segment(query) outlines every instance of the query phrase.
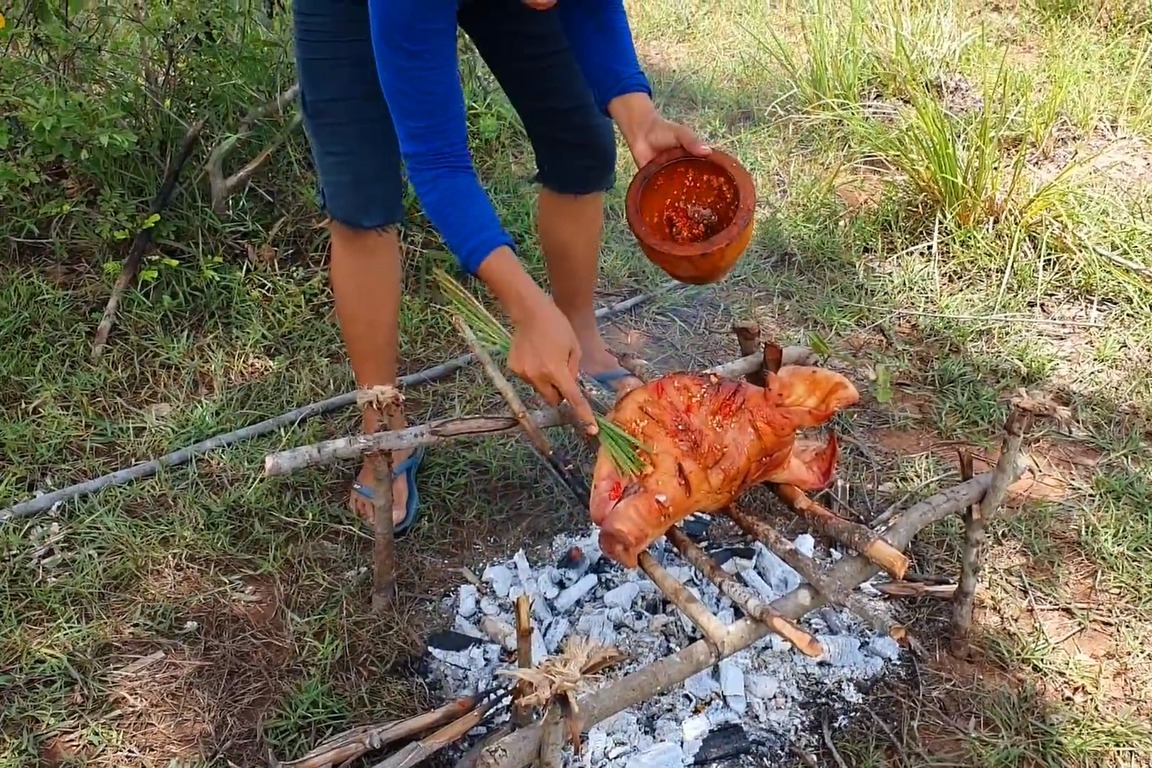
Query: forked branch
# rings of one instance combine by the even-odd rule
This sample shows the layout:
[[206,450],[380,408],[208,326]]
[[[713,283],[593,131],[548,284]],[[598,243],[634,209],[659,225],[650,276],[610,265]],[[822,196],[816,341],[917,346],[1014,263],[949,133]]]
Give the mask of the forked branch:
[[218,215],[224,213],[224,204],[228,197],[248,182],[299,125],[302,119],[299,111],[295,114],[285,129],[278,133],[271,143],[263,149],[237,172],[226,177],[223,168],[224,161],[239,142],[251,134],[256,122],[266,117],[282,114],[289,104],[296,99],[300,91],[299,84],[295,83],[271,100],[255,107],[241,120],[236,133],[223,140],[212,149],[205,167],[209,179],[212,207]]
[[[975,599],[983,564],[986,529],[987,522],[994,517],[1003,503],[1009,487],[1022,474],[1021,451],[1024,436],[1032,425],[1034,413],[1019,406],[1014,406],[1005,424],[1001,453],[993,470],[989,489],[982,499],[964,512],[965,530],[961,576],[954,594],[953,611],[954,634],[952,642],[952,653],[962,656],[967,653],[972,623]],[[967,474],[972,467],[962,467]]]

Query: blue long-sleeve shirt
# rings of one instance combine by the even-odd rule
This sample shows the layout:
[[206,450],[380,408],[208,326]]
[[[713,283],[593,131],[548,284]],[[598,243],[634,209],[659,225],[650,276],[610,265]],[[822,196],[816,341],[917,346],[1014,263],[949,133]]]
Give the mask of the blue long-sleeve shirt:
[[[463,269],[473,275],[489,253],[502,246],[517,247],[502,224],[478,178],[467,145],[466,113],[457,60],[457,0],[369,0],[371,31],[379,79],[392,117],[408,176],[427,216]],[[638,92],[652,93],[647,79],[639,66],[622,0],[562,0],[556,5],[571,48],[601,110],[619,95]]]

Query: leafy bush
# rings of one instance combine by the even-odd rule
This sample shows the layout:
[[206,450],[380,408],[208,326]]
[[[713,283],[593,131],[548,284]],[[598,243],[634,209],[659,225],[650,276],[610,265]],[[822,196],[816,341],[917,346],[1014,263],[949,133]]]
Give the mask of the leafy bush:
[[[0,189],[9,246],[16,256],[65,255],[115,265],[120,261],[117,245],[143,226],[154,223],[156,241],[189,240],[189,232],[207,233],[209,241],[226,240],[225,225],[207,213],[196,184],[209,141],[233,127],[252,104],[264,102],[291,82],[290,37],[280,17],[267,18],[262,8],[249,0],[210,0],[204,3],[169,3],[158,0],[99,2],[92,0],[23,0],[8,10],[0,41]],[[210,123],[199,150],[185,168],[183,191],[159,220],[148,221],[147,206],[189,124],[202,116]],[[157,255],[154,266],[179,262],[188,252],[170,248],[168,255]],[[253,142],[276,127],[258,126]],[[142,273],[144,279],[156,273],[151,268]]]

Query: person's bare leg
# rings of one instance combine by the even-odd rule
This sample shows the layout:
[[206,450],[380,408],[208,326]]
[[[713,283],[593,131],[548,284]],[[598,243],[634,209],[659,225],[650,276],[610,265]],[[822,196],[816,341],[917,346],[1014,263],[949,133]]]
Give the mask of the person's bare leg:
[[[603,194],[565,195],[541,188],[539,192],[537,218],[538,235],[546,263],[552,295],[557,305],[570,321],[581,345],[581,367],[586,373],[597,374],[619,368],[620,362],[610,351],[600,332],[595,316],[594,297],[603,228]],[[613,382],[619,394],[642,383],[633,377],[623,377]]]
[[[330,226],[331,254],[329,275],[338,321],[358,387],[364,388],[396,383],[402,272],[398,235],[394,229],[383,231],[354,229],[332,222]],[[402,475],[393,482],[393,516],[395,525],[403,521],[408,491],[406,479]],[[372,502],[359,493],[352,492],[352,508],[369,524],[373,518]],[[360,471],[359,482],[367,488],[375,488],[372,468],[366,462]],[[375,430],[378,420],[373,411],[366,411],[363,427],[366,432]],[[408,457],[411,450],[393,454],[394,467]],[[402,413],[392,429],[405,428]]]

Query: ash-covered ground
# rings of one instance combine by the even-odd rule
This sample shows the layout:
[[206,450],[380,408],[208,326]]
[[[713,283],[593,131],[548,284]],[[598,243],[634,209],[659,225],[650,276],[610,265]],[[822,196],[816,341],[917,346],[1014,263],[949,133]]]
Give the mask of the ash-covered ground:
[[[903,649],[891,638],[878,634],[847,610],[824,607],[799,622],[823,644],[825,655],[811,660],[774,634],[663,694],[589,728],[580,757],[569,757],[569,765],[590,768],[679,768],[686,766],[746,768],[772,764],[809,733],[819,733],[815,710],[847,713],[862,700],[862,690],[902,663]],[[607,682],[680,650],[700,638],[699,632],[639,570],[627,571],[600,555],[595,528],[582,534],[556,537],[544,562],[530,562],[521,550],[510,561],[478,564],[483,585],[463,584],[445,606],[455,614],[453,631],[430,637],[428,673],[432,684],[448,699],[490,687],[498,669],[514,667],[509,655],[515,648],[514,600],[524,592],[532,598],[534,625],[533,659],[561,652],[565,638],[577,634],[621,650],[628,660],[604,673]],[[798,574],[759,543],[746,547],[711,549],[712,559],[770,601],[802,584]],[[729,624],[742,616],[738,608],[662,541],[651,550],[654,557],[699,597],[723,621]],[[794,541],[798,549],[829,564],[843,555],[835,551],[816,553],[812,537],[803,534]],[[685,529],[701,540],[709,519],[698,515]],[[884,616],[890,605],[873,598],[874,610]],[[866,583],[860,591],[876,596]]]

